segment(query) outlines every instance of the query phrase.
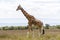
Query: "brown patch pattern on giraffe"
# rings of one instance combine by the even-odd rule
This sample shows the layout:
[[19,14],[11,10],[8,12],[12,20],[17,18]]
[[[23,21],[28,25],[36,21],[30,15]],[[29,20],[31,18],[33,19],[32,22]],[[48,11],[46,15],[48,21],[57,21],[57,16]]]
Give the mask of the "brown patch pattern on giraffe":
[[22,5],[19,5],[16,10],[19,11],[17,10],[21,10],[21,11],[24,15],[28,21],[28,30],[31,31],[33,30],[31,30],[32,26],[33,25],[37,25],[39,29],[40,33],[43,26],[43,22],[42,22],[39,20],[38,20],[33,16],[27,13],[21,6]]

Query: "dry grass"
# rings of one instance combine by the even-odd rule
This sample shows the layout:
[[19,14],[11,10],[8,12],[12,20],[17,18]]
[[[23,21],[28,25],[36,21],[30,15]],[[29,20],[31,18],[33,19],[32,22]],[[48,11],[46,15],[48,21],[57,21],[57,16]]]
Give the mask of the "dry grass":
[[42,34],[39,38],[37,30],[34,31],[35,34],[34,35],[36,36],[32,37],[31,34],[28,38],[26,37],[27,33],[26,35],[27,31],[28,30],[4,30],[6,31],[0,30],[0,40],[60,40],[60,30],[56,29],[48,29],[50,30],[45,30],[46,32],[43,36]]

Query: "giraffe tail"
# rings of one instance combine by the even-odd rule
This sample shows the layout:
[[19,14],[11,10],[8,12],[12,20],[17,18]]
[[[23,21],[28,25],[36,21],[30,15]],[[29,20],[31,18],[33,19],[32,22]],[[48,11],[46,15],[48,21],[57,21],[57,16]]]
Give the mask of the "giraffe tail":
[[42,35],[44,35],[45,34],[45,30],[43,25],[42,30]]
[[45,30],[43,28],[42,33],[43,34],[45,34]]

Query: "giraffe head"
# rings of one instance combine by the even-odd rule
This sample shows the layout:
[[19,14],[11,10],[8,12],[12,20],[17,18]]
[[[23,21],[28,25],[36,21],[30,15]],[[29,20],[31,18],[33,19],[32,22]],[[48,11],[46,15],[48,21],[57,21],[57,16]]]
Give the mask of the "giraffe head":
[[17,11],[22,9],[21,5],[19,5],[16,10]]

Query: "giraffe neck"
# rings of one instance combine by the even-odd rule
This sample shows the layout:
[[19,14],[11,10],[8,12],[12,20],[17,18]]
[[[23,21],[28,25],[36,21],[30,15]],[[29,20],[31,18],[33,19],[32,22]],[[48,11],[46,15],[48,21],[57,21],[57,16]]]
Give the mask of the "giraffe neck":
[[23,8],[19,9],[21,10],[25,17],[29,20],[29,16],[30,16]]

